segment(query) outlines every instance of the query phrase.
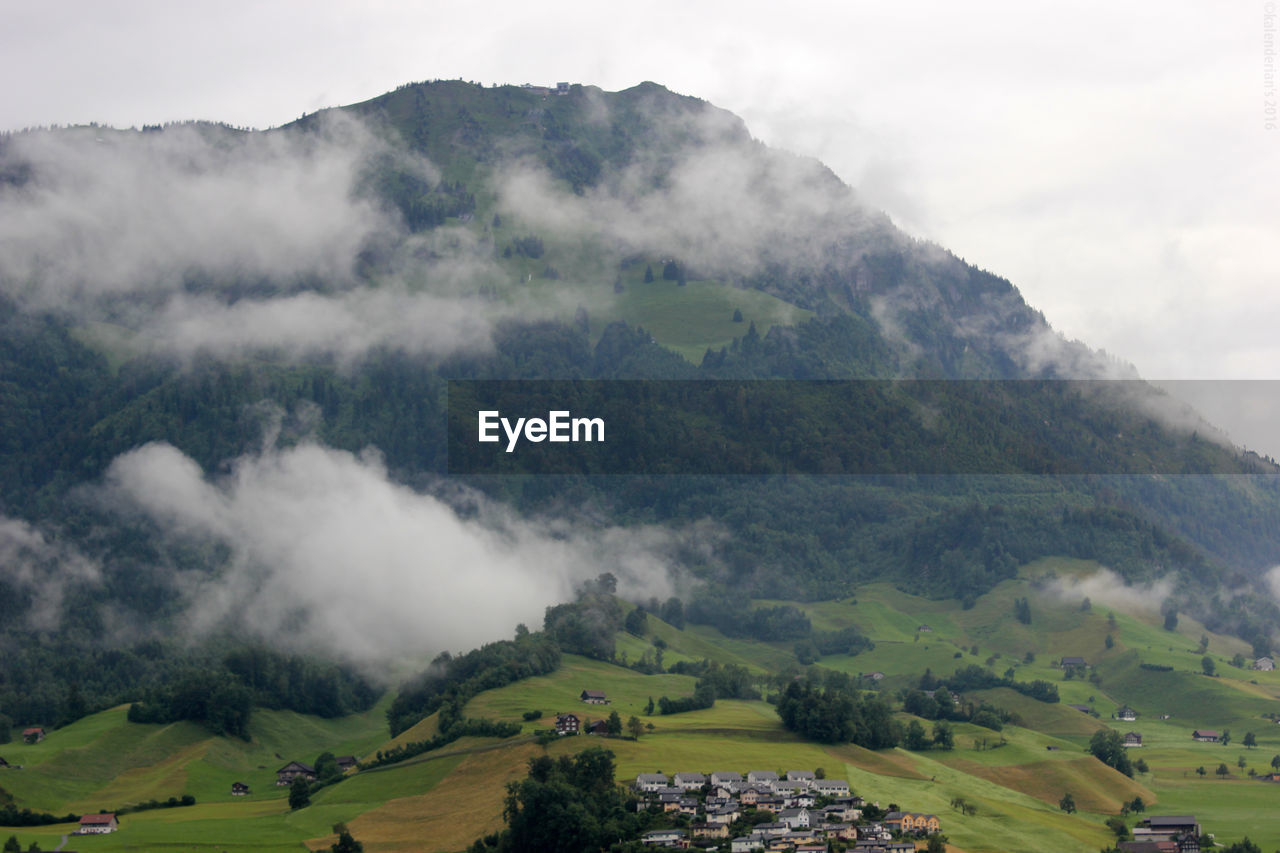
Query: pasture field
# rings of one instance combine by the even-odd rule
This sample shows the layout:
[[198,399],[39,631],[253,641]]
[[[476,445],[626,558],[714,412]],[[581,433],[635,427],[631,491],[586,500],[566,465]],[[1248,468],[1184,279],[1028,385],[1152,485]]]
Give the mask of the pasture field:
[[[721,700],[712,708],[669,716],[644,714],[650,699],[691,695],[696,679],[672,673],[648,675],[611,663],[566,654],[558,671],[478,694],[465,707],[465,715],[520,722],[523,734],[510,739],[466,738],[394,766],[364,771],[315,793],[311,806],[292,813],[273,773],[288,760],[312,761],[322,751],[366,757],[397,744],[428,739],[437,732],[434,714],[392,740],[384,722],[390,694],[367,713],[332,721],[267,710],[255,711],[249,740],[213,737],[194,724],[140,725],[128,723],[122,705],[55,731],[40,745],[5,744],[0,753],[25,769],[0,773],[0,785],[19,805],[57,814],[120,808],[146,800],[193,794],[198,805],[124,815],[119,834],[77,841],[78,850],[325,850],[334,840],[332,825],[345,821],[370,852],[420,850],[461,851],[475,838],[500,829],[505,785],[522,777],[529,758],[605,745],[614,752],[620,781],[642,772],[820,769],[829,777],[843,776],[869,801],[937,814],[956,851],[1096,851],[1112,843],[1103,821],[1138,796],[1151,814],[1192,813],[1223,843],[1249,836],[1265,850],[1280,848],[1280,786],[1256,780],[1280,751],[1280,729],[1268,715],[1280,712],[1280,674],[1235,668],[1229,661],[1249,649],[1186,618],[1167,632],[1157,611],[1112,608],[1098,600],[1087,610],[1051,582],[1096,571],[1095,565],[1041,560],[964,609],[958,602],[928,600],[874,583],[838,601],[798,603],[819,631],[856,625],[877,643],[872,652],[824,657],[818,664],[852,674],[882,672],[881,681],[864,680],[892,702],[927,669],[941,678],[974,664],[1022,682],[1044,678],[1059,688],[1061,702],[1044,704],[1004,686],[965,693],[961,700],[991,703],[1016,715],[1002,732],[954,722],[955,749],[915,752],[812,743],[784,729],[769,702]],[[663,664],[709,659],[746,666],[769,691],[773,672],[800,671],[790,643],[729,638],[704,625],[678,629],[650,614],[643,636],[618,633],[617,648],[631,662],[663,645]],[[532,735],[551,726],[558,711],[598,720],[614,711],[653,726],[636,739],[580,736],[536,744]],[[1129,778],[1101,764],[1086,752],[1093,733],[1106,728],[1142,733],[1144,746],[1129,752],[1149,768]],[[0,831],[51,850],[73,824]],[[1056,661],[1073,654],[1093,664],[1086,677],[1067,679]],[[1229,744],[1192,742],[1192,728],[1231,731]],[[588,705],[578,699],[582,689],[605,690],[610,705]],[[1031,625],[1017,621],[1013,601],[1026,597],[1031,605]],[[1140,714],[1132,723],[1110,718],[1125,703]],[[252,796],[231,798],[231,781],[249,782]],[[1067,815],[1057,804],[1070,791],[1081,811]],[[950,807],[957,796],[978,807],[969,817]],[[1204,675],[1201,660],[1207,654],[1216,662],[1216,676]],[[1253,733],[1256,748],[1243,747],[1244,734]],[[1095,714],[1073,710],[1068,703],[1088,705]],[[536,721],[522,719],[531,710],[543,711]]]

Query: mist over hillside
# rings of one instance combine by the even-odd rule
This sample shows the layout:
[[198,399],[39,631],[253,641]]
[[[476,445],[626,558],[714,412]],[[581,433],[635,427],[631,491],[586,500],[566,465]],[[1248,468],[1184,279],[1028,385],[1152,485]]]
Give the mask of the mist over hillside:
[[[445,477],[445,383],[449,378],[986,379],[1134,378],[1129,367],[1058,334],[1007,280],[899,231],[819,162],[764,147],[734,115],[649,82],[622,92],[476,86],[453,81],[418,84],[261,133],[197,123],[129,130],[80,126],[9,134],[0,139],[0,594],[5,642],[28,668],[56,649],[126,648],[161,637],[174,657],[241,639],[353,666],[378,681],[404,666],[509,635],[606,569],[627,598],[837,597],[877,579],[937,597],[971,600],[1042,555],[1093,558],[1216,628],[1265,645],[1280,619],[1265,573],[1280,561],[1280,496],[1271,463],[1214,440],[1213,429],[1153,390],[1069,401],[1065,450],[1102,453],[1122,438],[1155,460],[1228,475],[1046,477],[1030,462],[1001,477],[527,478],[461,480]],[[1001,453],[982,418],[946,397],[909,415],[947,446]],[[63,714],[62,686],[83,676],[66,667],[50,673],[49,715]],[[106,681],[86,691],[91,706],[134,697]],[[901,425],[887,419],[879,435],[887,448]]]

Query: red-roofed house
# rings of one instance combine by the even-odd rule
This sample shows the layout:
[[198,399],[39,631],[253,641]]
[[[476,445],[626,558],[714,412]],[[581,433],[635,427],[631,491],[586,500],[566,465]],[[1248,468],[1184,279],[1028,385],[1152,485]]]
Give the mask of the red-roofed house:
[[82,816],[80,820],[78,834],[104,834],[116,831],[118,827],[118,822],[114,813],[88,814]]
[[44,739],[46,734],[43,728],[39,727],[30,727],[23,730],[23,739],[25,743],[30,744],[38,743]]

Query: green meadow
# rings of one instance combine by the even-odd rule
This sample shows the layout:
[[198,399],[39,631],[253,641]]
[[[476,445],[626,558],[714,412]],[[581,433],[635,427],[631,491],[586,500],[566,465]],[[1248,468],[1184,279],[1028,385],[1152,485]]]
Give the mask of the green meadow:
[[[309,807],[291,813],[273,772],[290,759],[312,762],[320,752],[362,755],[435,735],[433,716],[391,741],[384,716],[390,695],[365,714],[334,720],[257,710],[248,740],[212,737],[193,724],[139,725],[126,722],[124,707],[104,711],[53,732],[39,745],[5,744],[0,755],[25,769],[0,773],[0,785],[21,806],[57,813],[95,811],[191,793],[197,806],[126,814],[119,833],[78,843],[96,850],[322,850],[333,842],[332,825],[345,821],[369,851],[462,850],[477,836],[500,829],[504,785],[521,777],[528,759],[545,750],[555,756],[602,743],[615,752],[620,780],[642,772],[822,769],[828,777],[844,776],[869,801],[938,814],[954,851],[1097,851],[1111,842],[1104,821],[1139,796],[1152,814],[1192,813],[1223,843],[1248,835],[1264,849],[1280,849],[1279,787],[1249,777],[1269,772],[1272,755],[1280,755],[1280,728],[1265,715],[1280,711],[1280,674],[1233,668],[1230,658],[1248,649],[1185,618],[1174,632],[1164,630],[1159,612],[1094,603],[1087,609],[1051,581],[1086,574],[1097,567],[1066,560],[1037,562],[964,609],[959,602],[923,600],[882,584],[867,584],[849,599],[799,604],[820,631],[856,625],[877,643],[871,652],[823,657],[819,665],[851,673],[883,673],[876,685],[892,700],[927,669],[942,677],[973,663],[1022,681],[1045,679],[1059,687],[1061,703],[1042,703],[1004,687],[964,694],[964,701],[987,701],[1016,715],[1001,733],[956,722],[954,750],[913,752],[810,743],[782,727],[772,706],[764,701],[720,701],[709,709],[668,716],[644,714],[651,697],[691,695],[696,679],[675,673],[648,675],[617,665],[566,654],[558,671],[481,693],[466,706],[465,714],[521,723],[522,734],[510,739],[466,738],[397,765],[359,773],[317,793]],[[631,662],[661,649],[664,665],[706,658],[746,666],[767,686],[769,674],[797,666],[791,645],[729,638],[706,626],[673,627],[650,614],[643,636],[619,633],[616,650]],[[551,726],[557,713],[571,712],[588,721],[613,712],[649,725],[638,739],[561,738],[539,747],[531,736]],[[1142,733],[1144,746],[1129,752],[1149,768],[1129,779],[1087,755],[1089,738],[1104,727]],[[71,824],[28,830],[0,830],[51,850]],[[1087,677],[1066,680],[1056,661],[1076,654],[1093,665]],[[1230,744],[1192,742],[1193,727],[1231,731]],[[578,697],[585,688],[606,691],[608,706],[582,704]],[[1029,600],[1032,624],[1018,622],[1013,601]],[[241,799],[229,795],[231,781],[247,781],[254,793]],[[1134,723],[1110,719],[1126,703],[1140,714]],[[978,806],[971,817],[950,808],[956,796]],[[1081,811],[1066,815],[1057,803],[1069,791]],[[1215,677],[1204,675],[1201,662],[1206,653],[1217,663]],[[1245,733],[1254,733],[1256,748],[1243,747]]]

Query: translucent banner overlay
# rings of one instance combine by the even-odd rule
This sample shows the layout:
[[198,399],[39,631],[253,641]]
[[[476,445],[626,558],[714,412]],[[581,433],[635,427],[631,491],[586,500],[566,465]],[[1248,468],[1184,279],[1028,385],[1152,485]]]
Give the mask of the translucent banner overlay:
[[1270,413],[1280,382],[1167,382],[1047,380],[983,381],[913,380],[703,380],[451,380],[448,385],[448,470],[450,474],[538,475],[795,474],[847,475],[1024,474],[1081,475],[1276,474],[1270,459],[1233,446],[1230,436],[1199,415],[1183,399],[1252,400],[1256,410]]

